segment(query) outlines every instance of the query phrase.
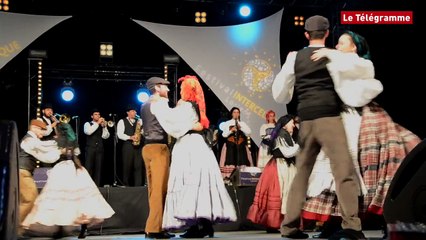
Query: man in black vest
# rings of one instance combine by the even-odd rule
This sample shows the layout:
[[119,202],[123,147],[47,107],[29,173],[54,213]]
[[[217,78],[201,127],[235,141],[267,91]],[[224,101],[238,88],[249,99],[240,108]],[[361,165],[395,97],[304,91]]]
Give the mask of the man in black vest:
[[[28,131],[21,141],[20,145],[19,160],[19,222],[22,223],[31,210],[38,195],[37,187],[34,181],[33,174],[34,170],[37,166],[37,161],[48,163],[53,163],[59,159],[61,153],[55,141],[44,142],[40,140],[43,136],[47,128],[46,124],[42,121],[34,119],[30,123]],[[18,234],[21,235],[23,230],[19,225]]]
[[167,111],[169,109],[168,100],[168,85],[171,83],[159,77],[151,77],[146,84],[152,94],[149,100],[141,106],[141,114],[143,121],[143,129],[145,140],[145,144],[142,150],[142,153],[145,164],[148,184],[149,200],[149,206],[150,210],[145,229],[146,237],[160,239],[170,238],[175,235],[162,231],[162,221],[169,174],[170,156],[170,151],[168,145],[168,136],[155,115],[155,113]]
[[[51,103],[46,103],[41,106],[42,116],[36,119],[43,121],[46,125],[46,128],[43,133],[43,137],[40,139],[43,141],[52,140],[54,139],[56,135],[56,131],[55,129],[58,123],[59,123],[58,119],[54,116],[53,107]],[[54,166],[54,163],[51,164],[45,163],[38,161],[37,164],[39,167],[50,168]]]
[[52,104],[48,103],[46,103],[41,106],[42,116],[37,120],[40,120],[46,123],[47,127],[44,133],[44,135],[42,139],[40,140],[52,140],[56,134],[55,130],[56,126],[58,123],[58,121],[54,115],[53,108]]
[[144,186],[144,176],[145,172],[141,152],[141,144],[136,142],[141,140],[140,131],[138,134],[137,129],[138,127],[142,127],[142,119],[136,119],[136,108],[130,104],[126,109],[127,117],[119,120],[117,124],[117,136],[122,142],[122,166],[123,174],[122,179],[125,186]]
[[297,52],[290,52],[285,63],[273,82],[272,91],[274,99],[278,102],[288,104],[292,98],[294,92],[297,97],[297,109],[301,122],[299,136],[301,149],[296,158],[297,173],[293,181],[287,200],[287,213],[281,225],[281,233],[283,237],[298,239],[308,238],[308,234],[303,233],[299,228],[301,210],[305,201],[309,177],[318,154],[321,148],[330,159],[332,171],[336,185],[336,193],[340,204],[342,215],[342,230],[332,235],[329,239],[366,239],[361,230],[361,222],[358,216],[358,201],[359,189],[357,185],[353,163],[349,152],[345,130],[340,116],[341,106],[341,101],[334,88],[334,84],[326,66],[328,62],[326,58],[316,61],[312,61],[312,54],[317,50],[325,47],[325,41],[329,34],[329,21],[324,17],[316,15],[307,19],[305,23],[305,36],[309,41],[309,46]]
[[94,108],[91,112],[92,121],[84,123],[84,132],[87,136],[86,140],[85,159],[85,166],[87,170],[97,186],[100,186],[101,178],[102,167],[104,159],[104,152],[103,139],[107,139],[110,135],[104,118],[101,118],[100,111]]

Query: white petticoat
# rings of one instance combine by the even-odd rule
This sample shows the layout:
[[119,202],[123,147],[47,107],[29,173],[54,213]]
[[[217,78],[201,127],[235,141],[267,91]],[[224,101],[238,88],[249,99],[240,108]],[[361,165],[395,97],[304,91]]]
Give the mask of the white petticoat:
[[24,220],[22,226],[28,228],[32,224],[38,223],[48,226],[58,225],[59,226],[74,226],[82,224],[97,224],[110,217],[115,213],[111,207],[106,201],[93,181],[85,168],[76,169],[73,161],[67,160],[57,164],[48,172],[48,179],[40,194],[36,200],[33,208],[28,216]]
[[163,218],[163,228],[168,230],[179,229],[193,224],[197,219],[204,218],[210,220],[214,223],[236,221],[237,217],[233,203],[224,184],[219,168],[218,163],[213,152],[205,143],[201,135],[197,134],[188,134],[177,140],[173,148],[171,165],[165,206]]

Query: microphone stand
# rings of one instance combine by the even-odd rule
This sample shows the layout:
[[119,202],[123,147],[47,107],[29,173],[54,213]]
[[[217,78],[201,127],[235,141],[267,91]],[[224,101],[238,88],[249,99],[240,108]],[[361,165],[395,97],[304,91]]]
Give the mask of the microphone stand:
[[81,119],[77,116],[72,117],[76,119],[75,123],[76,135],[77,142],[80,142],[78,141],[79,139],[79,127],[78,127],[80,122],[79,119]]
[[116,187],[118,186],[117,182],[119,181],[117,174],[117,165],[116,161],[117,155],[116,157],[118,137],[117,134],[117,123],[115,118],[115,114],[113,114],[112,117],[113,117],[114,127],[114,134],[113,151],[113,169],[114,173],[113,186]]

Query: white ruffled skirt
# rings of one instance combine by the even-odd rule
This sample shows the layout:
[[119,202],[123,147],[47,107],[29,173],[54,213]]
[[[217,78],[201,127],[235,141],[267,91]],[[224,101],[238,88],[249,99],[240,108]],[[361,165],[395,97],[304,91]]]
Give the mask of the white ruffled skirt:
[[235,208],[232,200],[228,193],[223,181],[216,158],[213,152],[205,143],[201,135],[197,134],[187,134],[178,140],[174,146],[172,154],[172,158],[165,206],[163,218],[163,229],[170,230],[175,230],[184,228],[193,224],[200,218],[204,218],[216,223],[228,222],[237,220]]
[[100,223],[104,220],[112,216],[115,212],[106,201],[93,181],[85,168],[76,169],[72,160],[67,160],[56,164],[49,172],[46,184],[37,198],[33,208],[30,213],[23,222],[23,227],[28,228],[33,224],[41,224],[47,226],[76,226],[82,224],[94,225]]

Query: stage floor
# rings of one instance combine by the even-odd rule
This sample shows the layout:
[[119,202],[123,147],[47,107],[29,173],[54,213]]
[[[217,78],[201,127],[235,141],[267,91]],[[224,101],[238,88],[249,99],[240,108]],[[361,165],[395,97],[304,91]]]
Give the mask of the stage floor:
[[[264,231],[227,231],[225,232],[215,232],[215,238],[220,239],[258,239],[256,240],[263,239],[282,239],[278,233],[268,234]],[[106,235],[88,236],[85,238],[89,240],[94,239],[110,240],[123,239],[130,240],[145,239],[145,234],[123,234],[121,235]],[[379,230],[370,230],[366,231],[363,231],[367,239],[373,240],[377,240],[382,239],[383,233]],[[48,239],[50,238],[30,238],[36,240],[41,240]],[[77,237],[67,237],[61,239],[77,239]],[[315,232],[309,232],[309,235],[311,236],[319,233]],[[171,239],[182,239],[177,236]],[[312,239],[319,239],[317,238],[309,238]]]

